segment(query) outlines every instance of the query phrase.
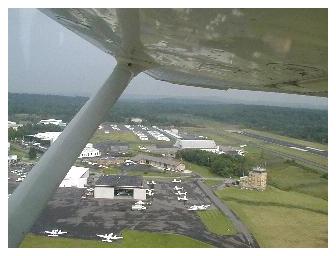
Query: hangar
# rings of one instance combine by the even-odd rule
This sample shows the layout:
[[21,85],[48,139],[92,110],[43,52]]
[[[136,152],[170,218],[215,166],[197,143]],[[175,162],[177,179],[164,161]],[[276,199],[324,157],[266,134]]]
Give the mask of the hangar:
[[117,199],[125,199],[146,200],[146,189],[143,188],[143,178],[140,176],[134,176],[102,175],[96,182],[94,190],[94,198]]
[[156,157],[148,155],[146,155],[140,154],[132,158],[132,160],[141,164],[147,164],[158,168],[175,170],[176,171],[184,171],[185,169],[185,165],[181,162],[171,158]]

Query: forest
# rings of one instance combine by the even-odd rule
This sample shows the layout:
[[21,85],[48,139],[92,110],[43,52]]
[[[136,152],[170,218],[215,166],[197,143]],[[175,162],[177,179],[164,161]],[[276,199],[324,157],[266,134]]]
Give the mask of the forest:
[[[196,126],[191,117],[202,118],[226,123],[239,125],[242,128],[249,128],[266,131],[270,131],[278,134],[305,140],[317,142],[325,144],[328,143],[328,110],[323,110],[292,108],[268,106],[247,105],[239,104],[217,104],[213,103],[187,100],[164,99],[154,100],[135,100],[120,100],[113,108],[110,112],[105,121],[118,122],[126,122],[132,117],[139,117],[146,120],[146,124],[161,125],[190,126]],[[51,95],[21,94],[17,94],[9,93],[9,117],[13,122],[16,114],[24,114],[36,115],[36,122],[41,118],[59,118],[68,123],[87,100],[89,98],[81,97],[55,96]]]

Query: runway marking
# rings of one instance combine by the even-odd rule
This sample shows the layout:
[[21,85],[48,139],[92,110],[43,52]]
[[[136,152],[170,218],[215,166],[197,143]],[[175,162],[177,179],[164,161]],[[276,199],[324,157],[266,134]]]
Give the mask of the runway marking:
[[306,146],[307,149],[315,150],[316,151],[325,152],[325,150],[323,150],[311,147]]
[[290,148],[302,151],[306,152],[309,150],[304,149],[291,146]]

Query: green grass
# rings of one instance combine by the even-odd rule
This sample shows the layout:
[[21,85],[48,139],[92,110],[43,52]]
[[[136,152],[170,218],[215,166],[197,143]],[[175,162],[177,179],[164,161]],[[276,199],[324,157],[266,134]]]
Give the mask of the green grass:
[[249,228],[257,240],[261,247],[327,247],[328,227],[328,215],[327,217],[328,204],[326,200],[299,193],[292,191],[283,191],[273,187],[268,187],[266,191],[262,192],[237,189],[238,188],[228,188],[215,192],[219,197],[228,204],[231,208]]
[[119,169],[121,168],[116,167],[112,166],[114,167],[108,167],[110,168],[103,169],[103,173],[106,174],[110,175],[119,174],[121,170]]
[[268,168],[268,174],[269,184],[270,184],[282,190],[291,191],[295,191],[300,192],[325,199],[328,199],[328,180],[321,178],[321,174],[310,170],[307,170],[303,168],[298,166],[294,166],[286,163],[274,165]]
[[186,161],[184,161],[184,163],[186,167],[187,170],[191,170],[192,172],[196,173],[205,178],[222,178],[222,177],[210,171],[210,169],[204,166],[200,166]]
[[23,149],[19,146],[13,143],[11,143],[10,148],[10,149],[9,153],[13,155],[17,155],[20,159],[28,158],[28,150],[25,150]]
[[223,183],[223,180],[217,180],[209,179],[205,179],[204,182],[206,185],[210,187],[219,185]]
[[96,240],[73,239],[60,237],[56,238],[50,238],[50,237],[28,234],[22,242],[20,247],[25,248],[112,248],[110,247],[117,248],[208,248],[213,246],[186,236],[174,234],[169,234],[154,232],[147,232],[128,230],[126,230],[122,233],[124,237],[120,242],[106,243]]
[[233,225],[229,219],[221,212],[217,209],[213,209],[213,210],[200,211],[196,211],[201,220],[209,231],[218,235],[232,235],[236,234],[236,232]]

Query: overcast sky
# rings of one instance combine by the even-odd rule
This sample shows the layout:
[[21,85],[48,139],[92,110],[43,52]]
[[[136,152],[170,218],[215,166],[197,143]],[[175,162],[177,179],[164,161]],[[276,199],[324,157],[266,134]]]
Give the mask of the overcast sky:
[[[112,71],[116,63],[113,57],[108,55],[41,13],[34,9],[9,9],[9,82],[8,86],[9,92],[69,95],[89,96],[101,85]],[[236,90],[222,91],[176,85],[156,80],[144,74],[140,74],[133,80],[121,97],[195,97],[233,103],[246,103],[297,106],[303,106],[327,108],[327,99],[323,98],[271,93],[240,91]]]

